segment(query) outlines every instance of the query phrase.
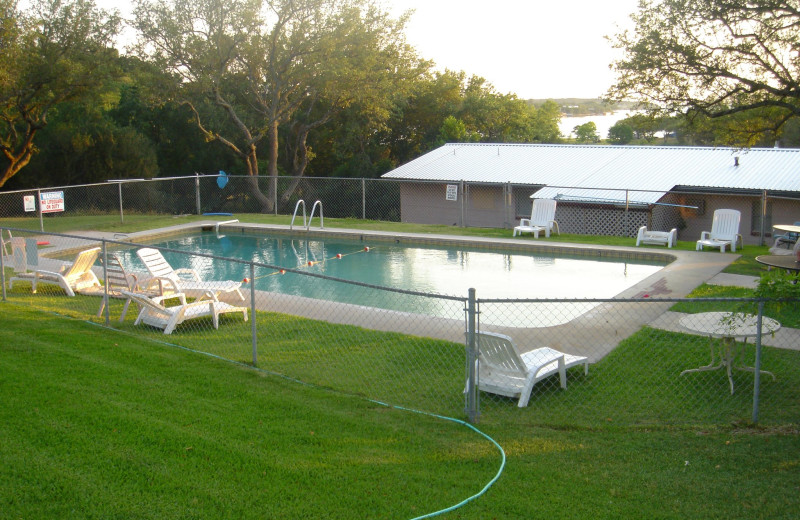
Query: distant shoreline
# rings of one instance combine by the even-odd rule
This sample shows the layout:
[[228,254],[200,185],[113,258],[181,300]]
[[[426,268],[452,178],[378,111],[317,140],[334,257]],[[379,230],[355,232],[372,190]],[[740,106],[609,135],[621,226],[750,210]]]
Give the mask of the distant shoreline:
[[526,102],[540,108],[546,102],[554,102],[559,105],[562,118],[567,117],[602,117],[611,115],[618,112],[631,111],[636,109],[636,103],[631,101],[624,101],[616,103],[612,105],[605,103],[601,98],[549,98],[547,99],[530,99]]

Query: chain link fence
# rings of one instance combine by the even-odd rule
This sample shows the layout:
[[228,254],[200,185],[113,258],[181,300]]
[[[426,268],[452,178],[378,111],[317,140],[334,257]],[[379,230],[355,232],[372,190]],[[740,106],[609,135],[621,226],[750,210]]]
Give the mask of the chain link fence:
[[[480,294],[445,295],[392,288],[390,280],[407,274],[383,272],[378,282],[342,279],[328,275],[331,262],[342,261],[343,254],[308,242],[294,241],[290,235],[274,239],[283,249],[246,260],[234,243],[217,255],[201,247],[188,252],[177,237],[165,247],[80,235],[35,232],[16,228],[2,228],[2,300],[61,314],[256,367],[273,374],[401,406],[478,421],[480,417],[530,413],[540,424],[589,426],[600,423],[639,424],[700,424],[756,420],[762,423],[795,423],[800,417],[800,335],[797,329],[772,321],[778,302],[749,299],[662,299],[646,297],[623,299],[482,299]],[[544,346],[559,352],[544,365],[542,377],[524,391],[531,358]],[[480,343],[482,336],[506,337],[523,363],[503,357],[502,347]],[[708,312],[726,312],[745,317],[742,322],[716,319],[710,325]],[[145,263],[143,248],[164,259],[160,270]],[[690,302],[701,307],[692,313],[675,311],[675,305]],[[566,389],[562,384],[559,353],[564,356]],[[348,261],[358,262],[366,256],[353,249]],[[530,397],[525,412],[518,407],[522,395]]]
[[130,215],[264,214],[302,217],[301,200],[309,213],[316,201],[321,201],[315,217],[342,218],[466,227],[512,228],[531,214],[531,196],[535,194],[558,200],[555,218],[562,233],[635,237],[640,227],[661,231],[676,230],[679,240],[696,241],[702,232],[710,229],[714,211],[723,207],[741,211],[740,231],[745,245],[773,245],[773,224],[793,224],[800,214],[800,197],[794,194],[753,190],[739,193],[721,190],[677,189],[662,193],[637,190],[481,183],[454,183],[384,179],[310,178],[197,175],[189,177],[115,181],[99,184],[7,192],[0,192],[0,223],[10,226],[45,231],[53,227],[51,219],[91,215],[119,215],[121,223]]

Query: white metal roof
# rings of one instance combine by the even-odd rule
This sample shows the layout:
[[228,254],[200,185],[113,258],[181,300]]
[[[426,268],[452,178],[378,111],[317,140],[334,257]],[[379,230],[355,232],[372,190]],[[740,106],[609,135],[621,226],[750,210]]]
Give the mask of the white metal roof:
[[[571,195],[619,200],[618,195],[626,190],[646,190],[664,193],[678,186],[738,190],[770,190],[800,192],[800,149],[758,149],[742,150],[729,148],[652,146],[506,144],[462,144],[446,144],[383,175],[384,178],[453,182],[457,181],[538,185],[557,187],[585,188],[587,193],[582,195],[580,190],[570,190]],[[550,198],[559,193],[566,197],[565,189],[545,188],[535,195]],[[614,189],[623,191],[599,194],[590,188]],[[642,202],[651,195],[643,194],[637,198]],[[654,193],[656,200],[661,197]]]

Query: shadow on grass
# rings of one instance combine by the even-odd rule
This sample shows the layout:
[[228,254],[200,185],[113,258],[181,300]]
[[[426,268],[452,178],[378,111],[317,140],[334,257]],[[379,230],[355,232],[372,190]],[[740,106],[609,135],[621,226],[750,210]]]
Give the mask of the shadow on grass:
[[[750,421],[753,408],[753,373],[734,371],[735,394],[731,396],[725,370],[679,375],[683,370],[708,364],[710,355],[708,338],[645,328],[624,341],[602,361],[591,365],[587,377],[579,367],[569,370],[567,391],[561,390],[555,377],[535,385],[528,408],[518,409],[516,400],[481,393],[481,421],[487,423],[587,427],[610,427],[640,425],[700,425]],[[455,417],[464,417],[464,344],[389,332],[384,332],[275,313],[256,312],[257,368],[302,382],[397,405]],[[129,333],[252,366],[253,357],[251,325],[238,315],[221,315],[219,330],[213,330],[210,318],[187,321],[169,335],[148,326],[133,326],[137,310],[133,305],[123,323],[116,321],[122,310],[123,300],[110,300],[110,326]],[[767,376],[761,377],[760,421],[770,423],[793,422],[800,416],[800,373],[796,370],[800,357],[799,352],[763,347],[762,367],[775,373],[777,382]],[[9,301],[105,325],[105,317],[96,317],[101,298],[84,296],[69,298],[53,286],[44,286],[38,295],[30,294],[30,285],[22,282],[9,291]],[[748,345],[740,362],[753,366],[754,349]]]

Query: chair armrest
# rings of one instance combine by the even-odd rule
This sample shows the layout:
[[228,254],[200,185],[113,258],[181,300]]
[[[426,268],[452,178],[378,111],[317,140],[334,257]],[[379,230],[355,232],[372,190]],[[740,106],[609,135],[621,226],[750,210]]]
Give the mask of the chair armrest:
[[34,271],[34,273],[39,276],[50,276],[60,278],[64,279],[62,273],[53,271],[38,269]]
[[668,247],[672,247],[676,245],[677,243],[677,235],[678,233],[677,228],[674,228],[669,231]]
[[560,366],[564,364],[564,354],[560,354],[558,355],[552,356],[548,359],[540,364],[536,369],[534,373],[534,377],[538,376],[539,372],[553,364],[555,361]]
[[181,292],[173,280],[165,277],[152,277],[147,282],[147,284],[144,288],[145,291],[150,291],[157,290],[161,296],[172,294],[181,293]]
[[520,220],[520,226],[530,226],[531,224],[531,220],[527,218],[523,218],[521,219]]
[[710,232],[708,231],[702,231],[700,236],[700,240],[705,240],[709,239],[710,235]]
[[136,274],[132,273],[126,273],[125,275],[126,279],[126,283],[128,284],[129,289],[134,290],[134,291],[139,288],[138,281],[138,277]]
[[205,307],[209,308],[213,313],[214,306],[220,302],[213,300],[196,300],[188,304],[184,303],[183,306],[187,309],[197,307]]
[[216,295],[213,291],[209,290],[205,290],[203,294],[198,298],[195,300],[200,301],[212,301],[217,302],[219,301]]

